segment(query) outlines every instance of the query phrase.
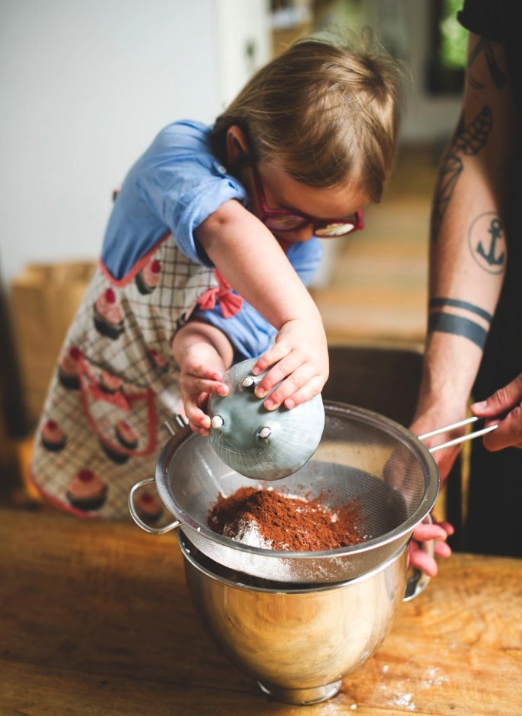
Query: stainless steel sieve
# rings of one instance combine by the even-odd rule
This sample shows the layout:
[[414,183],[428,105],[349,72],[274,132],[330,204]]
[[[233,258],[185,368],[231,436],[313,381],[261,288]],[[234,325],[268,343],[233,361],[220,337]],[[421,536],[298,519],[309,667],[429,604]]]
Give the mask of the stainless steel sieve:
[[[429,513],[437,496],[439,480],[437,468],[428,448],[408,430],[391,420],[373,412],[339,403],[325,402],[325,429],[318,449],[306,465],[292,475],[277,483],[278,493],[309,498],[320,497],[325,506],[335,509],[357,500],[361,515],[360,529],[365,535],[364,542],[350,547],[314,552],[293,552],[264,549],[243,544],[215,533],[207,525],[207,515],[220,493],[227,496],[244,486],[269,489],[274,483],[253,480],[235,472],[222,462],[207,439],[184,428],[170,438],[158,458],[155,477],[138,482],[131,490],[129,505],[134,521],[149,533],[160,534],[179,527],[199,551],[214,561],[233,570],[270,580],[313,584],[341,582],[359,577],[375,569],[393,556],[410,538],[414,529]],[[163,503],[176,519],[171,524],[159,528],[149,527],[139,517],[134,506],[134,493],[154,480]]]

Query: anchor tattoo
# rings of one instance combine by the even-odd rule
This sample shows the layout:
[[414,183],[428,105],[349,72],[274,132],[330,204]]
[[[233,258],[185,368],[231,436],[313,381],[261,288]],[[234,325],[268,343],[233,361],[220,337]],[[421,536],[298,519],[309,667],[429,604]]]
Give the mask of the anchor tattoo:
[[503,264],[505,256],[505,252],[503,252],[497,257],[495,257],[495,252],[497,241],[502,237],[502,222],[498,217],[491,220],[488,230],[491,236],[488,253],[484,248],[482,241],[479,242],[477,248],[477,253],[491,266],[497,266]]

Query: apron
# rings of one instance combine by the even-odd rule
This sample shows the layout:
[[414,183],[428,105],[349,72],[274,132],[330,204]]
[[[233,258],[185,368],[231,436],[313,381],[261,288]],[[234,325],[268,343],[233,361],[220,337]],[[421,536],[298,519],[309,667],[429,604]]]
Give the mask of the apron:
[[[184,414],[179,389],[179,368],[173,358],[171,346],[175,332],[186,323],[194,307],[213,308],[218,301],[226,318],[236,314],[243,300],[233,293],[217,272],[189,260],[178,248],[169,233],[121,280],[114,280],[100,262],[67,335],[49,391],[37,432],[32,467],[32,478],[41,495],[58,506],[78,515],[122,519],[128,518],[128,495],[133,483],[154,475],[157,455],[163,441],[170,436],[163,424],[176,413]],[[137,500],[138,511],[151,523],[161,518],[162,505],[154,494],[142,491]]]

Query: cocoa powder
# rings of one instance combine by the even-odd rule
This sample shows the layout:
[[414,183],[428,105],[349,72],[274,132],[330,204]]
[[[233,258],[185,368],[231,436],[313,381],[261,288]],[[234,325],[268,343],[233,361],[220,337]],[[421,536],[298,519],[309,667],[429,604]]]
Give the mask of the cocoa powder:
[[217,533],[241,540],[246,525],[255,527],[262,541],[262,546],[268,544],[270,548],[277,550],[300,551],[312,551],[327,550],[354,545],[364,539],[357,526],[361,524],[360,506],[355,502],[339,508],[330,508],[323,504],[321,496],[310,500],[284,495],[272,490],[261,490],[254,487],[241,487],[229,497],[219,495],[208,516],[208,523],[211,529]]

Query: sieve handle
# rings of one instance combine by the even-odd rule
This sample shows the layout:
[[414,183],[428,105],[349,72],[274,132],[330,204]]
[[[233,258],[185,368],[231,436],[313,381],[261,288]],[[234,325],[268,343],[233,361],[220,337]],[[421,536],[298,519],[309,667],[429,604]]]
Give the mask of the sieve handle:
[[[420,594],[425,588],[430,580],[430,577],[417,568],[414,567],[409,571],[410,573],[407,579],[405,594],[403,600],[405,602],[412,600]],[[419,543],[421,549],[426,552],[429,556],[434,557],[435,553],[434,540],[431,540]],[[433,521],[430,514],[428,514],[424,521],[432,524]]]
[[[500,425],[496,424],[486,428],[473,432],[464,435],[431,448],[428,448],[430,453],[476,438],[486,434],[496,429]],[[456,428],[461,427],[474,422],[480,419],[476,416],[474,416],[461,421],[432,431],[417,437],[419,440],[423,440],[438,434],[444,433]]]
[[161,528],[155,528],[148,525],[141,519],[137,513],[134,503],[134,496],[137,491],[148,484],[155,483],[155,478],[147,478],[140,481],[133,486],[130,491],[128,504],[130,513],[135,523],[147,533],[157,535],[163,534],[177,528],[182,524],[181,521],[177,520]]

